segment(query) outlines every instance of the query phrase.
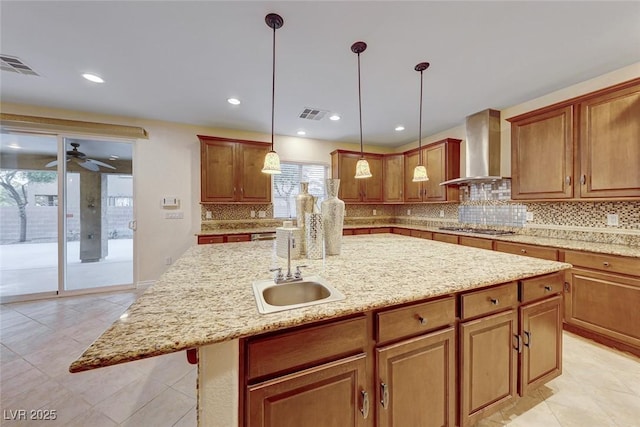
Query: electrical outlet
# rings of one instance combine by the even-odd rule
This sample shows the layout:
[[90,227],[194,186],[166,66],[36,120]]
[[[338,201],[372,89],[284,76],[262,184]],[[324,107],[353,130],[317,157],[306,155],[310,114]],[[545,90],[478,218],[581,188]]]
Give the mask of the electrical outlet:
[[172,263],[172,257],[166,257],[165,260],[165,265],[171,265]]
[[265,218],[266,216],[266,211],[258,211],[258,217],[261,218]]
[[411,209],[407,209],[407,216],[410,216],[411,214]]
[[607,225],[610,226],[619,226],[619,218],[618,214],[607,214]]
[[377,210],[375,209],[373,209],[373,216],[376,216],[377,214]]
[[207,220],[211,220],[212,218],[212,212],[210,211],[206,211],[205,213],[205,217]]
[[533,212],[526,212],[526,221],[533,221],[534,217]]
[[440,218],[444,218],[445,215],[444,210],[440,210],[440,213],[439,214]]
[[251,210],[250,213],[251,218],[255,218],[256,214],[255,210]]

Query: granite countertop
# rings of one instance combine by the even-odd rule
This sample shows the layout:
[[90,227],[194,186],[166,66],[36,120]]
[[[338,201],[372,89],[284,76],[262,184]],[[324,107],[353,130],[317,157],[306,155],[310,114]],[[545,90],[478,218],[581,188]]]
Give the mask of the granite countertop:
[[[349,225],[345,224],[344,229],[382,228],[391,227],[434,232],[445,234],[450,234],[516,243],[544,246],[560,249],[578,250],[604,254],[633,257],[640,258],[640,246],[617,244],[558,238],[533,236],[525,234],[501,235],[487,235],[447,230],[442,230],[437,227],[417,225],[418,224],[379,223],[377,224],[365,224]],[[215,235],[238,234],[261,233],[275,232],[275,227],[269,228],[260,228],[222,229],[203,232],[198,234],[200,236]]]
[[273,240],[213,245],[197,245],[190,248],[108,329],[70,366],[70,371],[77,372],[169,353],[360,312],[549,273],[570,268],[569,264],[390,234],[344,236],[341,255],[327,257],[323,260],[297,260],[292,265],[307,264],[305,276],[320,275],[345,295],[346,300],[264,315],[258,313],[251,285],[253,281],[270,277],[269,268],[286,266],[286,260],[276,257]]

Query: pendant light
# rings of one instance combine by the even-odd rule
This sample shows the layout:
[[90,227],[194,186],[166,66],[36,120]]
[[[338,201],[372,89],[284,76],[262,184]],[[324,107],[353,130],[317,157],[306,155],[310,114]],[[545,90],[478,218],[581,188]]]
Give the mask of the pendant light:
[[368,162],[364,157],[363,149],[362,130],[362,120],[361,97],[360,61],[360,53],[366,50],[367,46],[365,42],[359,41],[354,43],[351,47],[352,52],[356,53],[358,57],[358,88],[359,110],[360,145],[361,156],[356,165],[355,178],[358,179],[373,177],[372,176]]
[[276,29],[283,27],[283,18],[277,14],[274,13],[266,14],[265,21],[268,26],[273,29],[272,81],[271,131],[271,151],[265,156],[264,165],[261,172],[268,174],[281,174],[280,160],[278,155],[274,149],[274,122],[275,88],[275,37]]
[[423,89],[423,72],[431,65],[427,62],[423,62],[416,65],[414,69],[420,72],[420,96],[419,119],[419,164],[415,167],[413,177],[413,182],[421,182],[429,180],[426,167],[423,164],[423,154],[421,148],[421,138],[422,134],[421,130],[422,120]]

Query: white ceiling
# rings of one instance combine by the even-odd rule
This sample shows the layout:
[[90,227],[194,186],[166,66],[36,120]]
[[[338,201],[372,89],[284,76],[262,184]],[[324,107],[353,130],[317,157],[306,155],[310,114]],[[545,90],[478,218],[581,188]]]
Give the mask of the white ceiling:
[[[275,134],[292,135],[303,128],[309,138],[358,143],[357,56],[349,50],[352,43],[363,39],[369,46],[361,56],[364,143],[395,146],[418,140],[419,73],[412,68],[424,60],[432,64],[425,74],[423,135],[429,135],[463,123],[465,116],[486,108],[502,109],[640,61],[640,2],[519,2],[341,1],[253,1],[124,1],[44,2],[3,0],[0,4],[0,53],[19,57],[41,75],[37,77],[2,71],[0,80],[2,101],[270,133],[271,119],[271,67],[272,31],[263,20],[272,11],[284,17],[284,26],[276,32],[276,87]],[[297,118],[304,107],[315,107],[342,115],[342,121],[311,121]],[[92,71],[107,80],[103,85],[89,83],[80,75]],[[243,104],[233,107],[225,100],[237,96]],[[405,132],[394,132],[395,125],[405,125]]]

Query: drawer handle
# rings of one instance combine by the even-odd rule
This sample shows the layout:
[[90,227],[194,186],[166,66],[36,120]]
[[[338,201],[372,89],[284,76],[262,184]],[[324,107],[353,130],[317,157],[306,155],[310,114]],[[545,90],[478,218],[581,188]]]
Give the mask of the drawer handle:
[[389,405],[389,393],[388,386],[386,383],[382,382],[380,386],[381,388],[381,404],[384,409],[387,409]]
[[361,391],[362,402],[362,406],[360,410],[361,413],[364,419],[368,418],[370,408],[369,399],[368,393],[364,390]]
[[497,298],[493,299],[495,298],[490,298],[491,304],[496,305],[500,304],[499,303],[499,300]]
[[426,325],[427,323],[427,319],[422,317],[418,315],[417,318],[420,324],[422,325]]
[[517,350],[518,353],[520,353],[522,352],[521,339],[520,335],[514,334],[514,336],[516,340],[516,347],[513,349]]
[[605,261],[604,263],[603,261],[603,265],[606,267],[609,267],[610,265],[610,263]]
[[544,288],[544,290],[548,292],[552,291],[552,286],[550,285],[545,285]]
[[521,253],[526,253],[526,249],[521,249]]
[[531,345],[531,333],[527,331],[524,331],[524,334],[527,339],[526,338],[526,343],[524,339],[523,340],[523,344],[528,347],[532,346]]

